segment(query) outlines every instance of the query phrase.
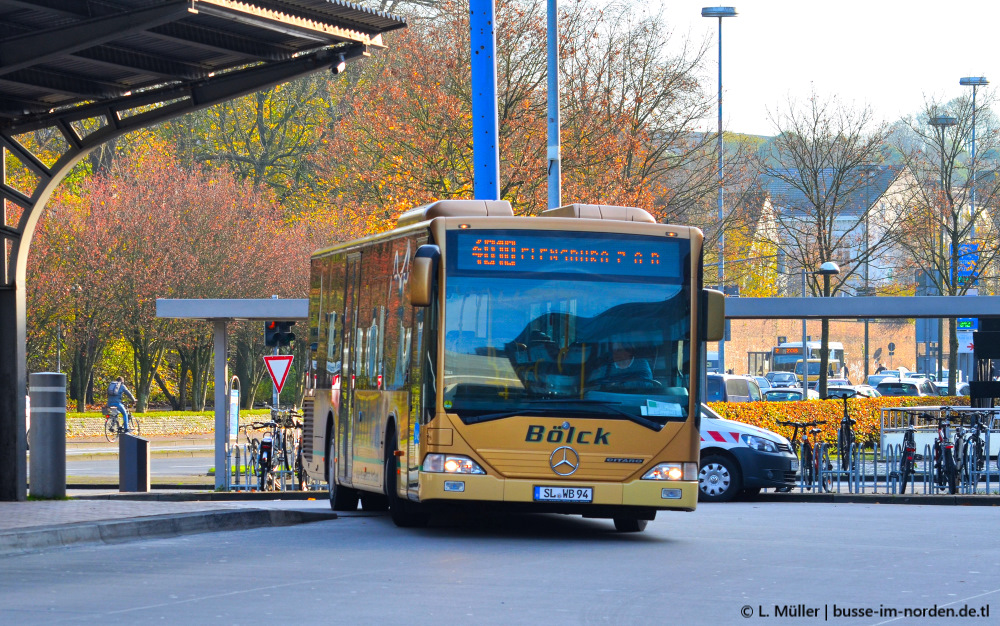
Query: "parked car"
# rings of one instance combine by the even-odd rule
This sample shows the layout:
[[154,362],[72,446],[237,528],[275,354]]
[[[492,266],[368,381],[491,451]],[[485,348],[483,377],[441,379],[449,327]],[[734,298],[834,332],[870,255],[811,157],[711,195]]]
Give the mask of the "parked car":
[[790,442],[781,435],[761,428],[723,418],[706,406],[702,404],[700,429],[701,435],[701,453],[699,477],[699,500],[721,502],[731,500],[739,494],[756,495],[763,488],[793,488],[797,483],[798,460],[792,452]]
[[[778,388],[767,390],[764,394],[764,401],[802,401],[802,388]],[[819,395],[817,391],[809,388],[807,399],[819,399]]]
[[[956,383],[956,395],[962,396],[966,396],[970,395],[970,387],[968,382]],[[939,395],[948,395],[948,381],[942,382],[933,382],[938,391]]]
[[762,399],[761,391],[756,381],[752,377],[721,374],[707,374],[707,390],[706,397],[708,401],[743,402],[758,401]]
[[772,388],[772,384],[770,382],[766,377],[762,376],[753,376],[754,380],[756,380],[761,391],[765,391],[768,389]]
[[908,378],[902,380],[898,378],[888,378],[883,380],[877,385],[876,390],[884,396],[934,396],[939,395],[937,390],[929,380]]
[[860,397],[877,397],[881,395],[876,389],[868,385],[859,385],[855,386],[847,385],[836,385],[827,387],[828,397],[844,398],[843,397],[851,398]]
[[772,387],[790,387],[799,384],[799,378],[794,373],[788,372],[777,372],[774,371],[766,373],[765,378],[770,381]]
[[875,387],[883,380],[888,378],[892,378],[895,376],[883,373],[877,374],[872,374],[867,377],[865,384],[870,386]]

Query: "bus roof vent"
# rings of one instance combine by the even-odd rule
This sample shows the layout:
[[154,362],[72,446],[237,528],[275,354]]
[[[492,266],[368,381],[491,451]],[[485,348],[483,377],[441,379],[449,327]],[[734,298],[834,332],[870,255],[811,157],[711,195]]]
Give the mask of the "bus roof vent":
[[397,221],[397,226],[401,227],[429,220],[438,217],[493,216],[513,216],[512,207],[508,201],[484,200],[441,200],[413,208],[401,214]]
[[643,209],[631,207],[590,204],[581,204],[577,203],[558,207],[544,211],[539,215],[543,217],[555,217],[578,218],[646,222],[651,223],[657,223],[652,215]]

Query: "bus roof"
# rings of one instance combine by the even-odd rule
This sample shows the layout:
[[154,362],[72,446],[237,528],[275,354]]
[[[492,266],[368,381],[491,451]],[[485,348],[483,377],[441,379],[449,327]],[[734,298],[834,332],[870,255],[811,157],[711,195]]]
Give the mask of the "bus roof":
[[[797,342],[786,342],[778,344],[776,347],[801,347],[803,342],[799,341]],[[831,349],[842,349],[844,345],[840,342],[829,341],[827,346]],[[821,347],[821,341],[806,341],[807,347],[813,348],[817,348]]]

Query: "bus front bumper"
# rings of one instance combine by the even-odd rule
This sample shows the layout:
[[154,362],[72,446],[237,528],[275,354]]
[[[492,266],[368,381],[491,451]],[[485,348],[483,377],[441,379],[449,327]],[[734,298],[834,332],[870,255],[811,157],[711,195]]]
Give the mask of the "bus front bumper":
[[[569,508],[584,514],[588,508],[633,507],[661,510],[694,511],[698,497],[698,481],[662,481],[638,480],[622,483],[604,483],[596,481],[578,481],[531,479],[507,479],[486,475],[463,475],[420,472],[418,493],[420,502],[474,502],[521,503],[538,510],[565,510]],[[574,490],[577,500],[544,499],[568,489]]]

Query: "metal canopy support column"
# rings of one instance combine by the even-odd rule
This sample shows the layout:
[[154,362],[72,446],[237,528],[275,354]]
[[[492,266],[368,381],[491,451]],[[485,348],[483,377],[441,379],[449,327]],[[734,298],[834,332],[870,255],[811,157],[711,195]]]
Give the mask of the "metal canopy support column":
[[[57,186],[76,164],[99,146],[130,131],[148,126],[333,66],[343,58],[354,59],[363,55],[367,47],[355,44],[334,50],[324,50],[287,61],[208,78],[189,87],[171,87],[100,104],[47,115],[0,129],[0,146],[38,177],[35,187],[28,196],[10,186],[0,178],[0,202],[11,202],[23,209],[16,224],[8,223],[8,212],[4,206],[4,223],[0,225],[0,251],[3,261],[0,285],[0,440],[0,501],[25,500],[27,473],[25,424],[26,362],[26,305],[25,284],[29,247],[34,231],[48,200]],[[46,167],[39,158],[17,140],[19,134],[51,127],[65,138],[69,147],[52,167]],[[93,119],[102,127],[83,137],[75,129],[75,123]],[[136,107],[162,105],[139,114],[130,115]]]
[[500,200],[499,171],[499,151],[496,73],[495,0],[470,0],[471,83],[472,93],[473,139],[473,190],[475,199]]
[[215,378],[215,455],[215,488],[217,492],[226,488],[225,479],[227,475],[226,466],[226,449],[228,441],[227,432],[227,410],[228,406],[227,387],[229,379],[227,357],[228,353],[227,330],[227,320],[214,320]]

